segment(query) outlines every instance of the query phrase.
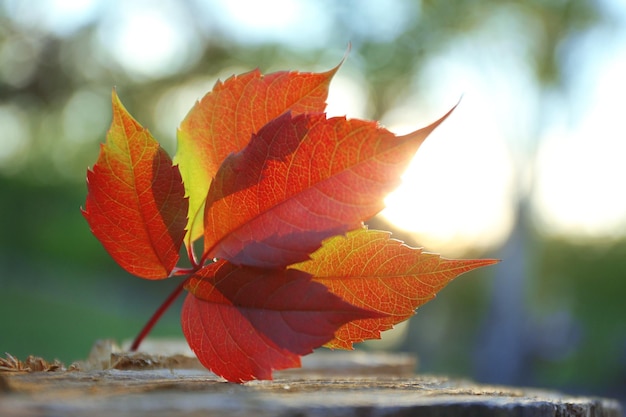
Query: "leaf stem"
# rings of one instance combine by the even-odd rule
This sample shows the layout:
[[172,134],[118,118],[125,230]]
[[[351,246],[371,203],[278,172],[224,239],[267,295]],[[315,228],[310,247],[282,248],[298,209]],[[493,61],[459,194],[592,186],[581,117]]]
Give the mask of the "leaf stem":
[[193,242],[189,242],[191,243],[187,246],[188,257],[193,268],[198,268],[199,266],[195,252],[193,246]]
[[179,276],[190,275],[196,272],[201,268],[197,266],[189,268],[183,268],[175,267],[172,271],[170,275],[170,277],[175,276]]
[[136,352],[142,342],[165,312],[182,292],[185,284],[187,280],[185,279],[174,289],[163,303],[162,303],[136,337],[133,342],[130,348],[130,351]]

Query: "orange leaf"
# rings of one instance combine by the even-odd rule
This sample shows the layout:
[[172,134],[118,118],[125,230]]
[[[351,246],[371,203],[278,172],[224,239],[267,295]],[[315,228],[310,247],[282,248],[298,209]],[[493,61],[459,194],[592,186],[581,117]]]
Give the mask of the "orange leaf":
[[246,267],[239,267],[225,261],[219,261],[207,266],[191,277],[185,287],[190,291],[184,303],[181,318],[184,334],[190,346],[204,366],[233,383],[256,379],[272,379],[272,370],[300,366],[300,356],[308,353],[332,339],[336,330],[344,324],[352,320],[379,315],[351,305],[329,292],[323,285],[311,281],[310,275],[296,270],[268,270]]
[[383,313],[384,317],[353,321],[343,326],[335,335],[335,339],[325,346],[332,348],[352,349],[352,344],[368,339],[380,338],[380,332],[391,328],[396,324],[407,319],[413,315],[416,308],[430,300],[453,279],[462,273],[498,262],[492,259],[464,260],[451,260],[404,245],[401,241],[390,239],[390,233],[361,228],[342,236],[334,237],[324,242],[323,247],[311,255],[311,260],[290,267],[312,274],[313,280],[326,286],[332,292],[351,304],[373,311]]
[[309,254],[318,249],[324,239],[360,227],[361,223],[384,208],[383,198],[399,183],[401,175],[423,141],[450,113],[429,126],[405,136],[397,137],[374,122],[341,118],[326,119],[325,114],[309,114],[294,116],[287,113],[270,122],[254,135],[248,146],[238,153],[227,157],[218,171],[207,196],[205,216],[205,254],[211,257],[226,259],[236,264],[264,267],[282,267],[308,259]]
[[224,83],[220,82],[194,106],[182,123],[178,132],[178,150],[174,160],[180,167],[189,200],[189,234],[186,240],[187,247],[202,234],[202,209],[211,182],[223,160],[230,154],[239,151],[246,146],[252,135],[268,122],[288,110],[295,114],[324,111],[330,82],[338,67],[323,73],[279,72],[263,75],[257,70],[229,78]]
[[114,91],[112,96],[113,106],[113,120],[105,143],[102,147],[96,164],[87,174],[88,193],[83,214],[90,226],[92,231],[112,257],[127,271],[142,278],[153,279],[166,278],[179,260],[179,249],[184,237],[187,211],[187,201],[184,197],[184,189],[179,171],[167,154],[144,128],[128,114]]

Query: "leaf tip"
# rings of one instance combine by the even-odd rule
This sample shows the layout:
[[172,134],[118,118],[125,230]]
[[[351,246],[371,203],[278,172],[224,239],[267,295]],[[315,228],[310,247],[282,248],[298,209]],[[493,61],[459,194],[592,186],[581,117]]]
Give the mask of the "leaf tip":
[[117,88],[113,86],[111,95],[112,101],[112,102],[115,106],[117,104],[120,105],[121,103],[121,102],[117,93]]

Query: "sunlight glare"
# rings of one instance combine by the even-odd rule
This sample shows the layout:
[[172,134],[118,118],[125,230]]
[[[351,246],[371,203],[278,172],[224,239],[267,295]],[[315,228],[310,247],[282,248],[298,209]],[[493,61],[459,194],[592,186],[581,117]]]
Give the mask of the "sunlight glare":
[[626,144],[622,138],[616,138],[614,133],[607,129],[594,132],[593,146],[581,133],[568,135],[555,133],[544,141],[537,158],[537,181],[534,193],[535,207],[541,232],[571,237],[582,236],[592,237],[609,236],[619,237],[626,235],[626,195],[623,191],[626,174],[626,166],[623,159],[626,154]]
[[[514,211],[512,206],[513,178],[513,165],[508,151],[496,129],[490,128],[481,109],[465,100],[446,121],[433,132],[422,146],[402,178],[402,184],[385,199],[387,208],[380,214],[394,226],[413,233],[419,243],[429,250],[443,251],[450,256],[464,253],[470,248],[474,250],[488,250],[498,246],[507,238],[514,222]],[[398,132],[398,128],[389,125],[390,130]]]
[[626,177],[626,129],[624,125],[623,99],[626,94],[626,85],[623,81],[626,70],[626,52],[622,46],[626,40],[626,32],[619,43],[613,34],[610,40],[615,41],[617,50],[612,53],[608,47],[605,56],[599,55],[587,64],[588,68],[576,68],[585,73],[584,88],[578,102],[580,115],[572,123],[556,122],[546,134],[536,158],[536,178],[533,193],[533,200],[538,224],[543,233],[554,234],[570,238],[620,238],[626,236],[626,196],[624,185]]
[[342,73],[335,75],[332,82],[327,101],[326,113],[328,117],[343,116],[350,118],[355,118],[366,119],[370,109],[371,102],[369,92],[367,89],[367,85],[360,74],[354,71],[347,75],[345,70]]
[[498,249],[508,238],[515,224],[518,204],[524,192],[521,182],[527,172],[516,172],[516,167],[524,165],[523,153],[532,146],[537,88],[525,53],[534,40],[511,32],[511,27],[524,26],[513,10],[498,10],[483,28],[451,44],[427,60],[415,78],[405,88],[381,120],[393,133],[408,133],[398,130],[408,124],[412,131],[435,121],[462,98],[452,115],[439,126],[424,143],[406,172],[399,188],[386,199],[387,208],[381,214],[389,222],[413,235],[417,243],[427,250],[444,253],[450,257]]

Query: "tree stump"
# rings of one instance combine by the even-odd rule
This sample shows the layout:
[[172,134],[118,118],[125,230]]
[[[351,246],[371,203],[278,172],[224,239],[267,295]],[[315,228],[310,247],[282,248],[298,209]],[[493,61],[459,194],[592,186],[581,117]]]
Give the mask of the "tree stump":
[[240,385],[225,382],[201,367],[194,358],[184,355],[161,356],[144,353],[110,353],[109,360],[100,358],[96,361],[34,372],[14,369],[5,366],[0,374],[0,417],[41,416],[137,416],[141,417],[180,416],[411,416],[521,416],[526,417],[571,416],[620,417],[622,412],[618,401],[602,398],[574,397],[550,391],[477,384],[467,380],[425,375],[413,375],[415,361],[409,356],[355,352],[322,352],[303,358],[303,369],[275,372],[275,381],[255,381]]

